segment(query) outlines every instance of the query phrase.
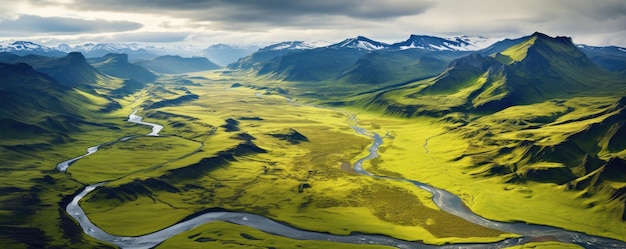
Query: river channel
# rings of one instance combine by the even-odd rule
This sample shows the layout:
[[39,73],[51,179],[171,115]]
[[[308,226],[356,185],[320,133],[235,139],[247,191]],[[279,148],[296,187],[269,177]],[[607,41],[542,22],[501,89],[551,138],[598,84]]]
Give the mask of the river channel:
[[[419,242],[405,241],[382,235],[336,235],[325,233],[302,230],[255,214],[238,212],[208,212],[170,226],[162,230],[149,234],[135,237],[119,236],[107,233],[91,222],[80,205],[81,199],[107,182],[90,185],[73,197],[72,201],[66,206],[66,211],[73,219],[77,221],[84,233],[98,240],[124,248],[151,248],[176,235],[207,223],[215,221],[223,221],[246,226],[271,234],[295,239],[306,240],[332,241],[341,243],[386,245],[401,248],[500,248],[527,243],[537,238],[546,237],[556,239],[562,242],[577,244],[585,248],[626,248],[626,242],[569,231],[560,228],[522,223],[512,223],[492,221],[481,217],[474,213],[466,207],[460,198],[445,190],[436,188],[421,182],[407,179],[378,176],[363,169],[363,163],[378,156],[378,149],[383,143],[383,137],[358,126],[356,116],[349,114],[349,124],[355,132],[372,139],[372,145],[368,148],[369,154],[355,162],[353,167],[356,172],[365,176],[409,182],[416,186],[429,192],[433,195],[433,202],[440,208],[445,211],[476,224],[502,231],[521,235],[521,237],[503,240],[495,243],[477,244],[458,244],[437,246],[425,244]],[[142,117],[137,115],[135,110],[129,116],[128,121],[138,124],[152,126],[152,131],[145,136],[158,136],[163,126],[156,124],[142,121]],[[66,171],[75,162],[86,156],[97,152],[100,145],[87,148],[87,154],[60,163],[56,166],[59,171]],[[117,142],[124,142],[134,137],[123,137]]]

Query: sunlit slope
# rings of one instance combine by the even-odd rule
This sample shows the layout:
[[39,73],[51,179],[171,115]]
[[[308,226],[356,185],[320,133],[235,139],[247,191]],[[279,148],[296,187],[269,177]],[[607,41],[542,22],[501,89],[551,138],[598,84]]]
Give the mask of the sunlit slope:
[[444,113],[457,111],[472,112],[496,111],[514,105],[535,103],[555,98],[568,98],[578,96],[618,96],[626,90],[626,78],[620,74],[603,70],[590,61],[578,48],[574,46],[569,38],[561,37],[553,38],[537,33],[502,51],[487,57],[475,54],[456,60],[439,76],[405,85],[399,88],[382,91],[365,97],[370,99],[362,103],[370,107],[384,110],[389,113],[405,116],[411,116],[421,113]]
[[490,115],[483,116],[453,131],[467,138],[471,145],[458,159],[469,158],[475,175],[497,177],[509,183],[523,183],[529,181],[559,184],[566,190],[576,192],[582,202],[588,203],[590,210],[599,205],[608,212],[613,213],[615,218],[624,220],[624,206],[626,186],[625,168],[626,146],[622,140],[626,135],[625,98],[595,97],[583,97],[562,101],[552,101],[526,106],[515,106]]

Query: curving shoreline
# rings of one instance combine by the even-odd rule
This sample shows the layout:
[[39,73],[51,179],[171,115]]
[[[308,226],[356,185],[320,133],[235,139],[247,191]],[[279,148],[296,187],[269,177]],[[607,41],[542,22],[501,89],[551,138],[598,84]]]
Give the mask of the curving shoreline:
[[[369,137],[374,141],[368,149],[369,154],[355,162],[353,166],[355,172],[367,176],[408,182],[433,194],[433,202],[441,209],[476,224],[503,231],[523,235],[519,238],[507,239],[495,243],[475,244],[460,244],[437,246],[415,242],[405,241],[382,235],[339,235],[301,230],[255,214],[236,212],[211,212],[202,214],[191,219],[179,222],[162,230],[146,235],[134,237],[118,236],[107,233],[91,222],[79,204],[81,199],[105,183],[99,183],[88,186],[73,198],[66,208],[66,212],[79,223],[83,231],[88,235],[98,240],[116,245],[122,248],[151,248],[176,235],[204,224],[215,221],[223,221],[246,226],[254,228],[264,232],[294,239],[329,241],[356,244],[373,244],[393,246],[399,248],[499,248],[527,243],[536,238],[551,236],[562,242],[578,244],[586,248],[626,248],[626,243],[620,241],[573,232],[558,228],[520,223],[508,223],[488,220],[477,215],[467,209],[460,198],[447,191],[416,181],[407,179],[378,176],[364,170],[362,166],[365,161],[378,157],[378,149],[383,143],[383,137],[358,126],[355,115],[349,115],[349,125],[358,134]],[[146,136],[158,136],[163,126],[142,121],[142,117],[137,115],[134,110],[129,116],[128,121],[138,124],[152,126],[152,131]],[[88,153],[61,163],[56,167],[61,171],[65,171],[69,165],[85,156],[95,153],[100,145],[88,148]],[[134,137],[126,137],[117,141],[125,141]]]

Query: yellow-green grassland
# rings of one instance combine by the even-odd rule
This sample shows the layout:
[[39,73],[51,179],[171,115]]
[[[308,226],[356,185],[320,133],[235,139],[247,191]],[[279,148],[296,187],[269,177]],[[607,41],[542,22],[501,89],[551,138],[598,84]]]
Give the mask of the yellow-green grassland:
[[[401,116],[387,113],[375,107],[365,106],[354,96],[347,98],[345,105],[329,105],[308,96],[307,89],[298,84],[218,71],[209,71],[186,75],[169,75],[133,94],[118,99],[121,109],[93,118],[93,122],[109,124],[110,127],[86,126],[78,132],[68,134],[68,141],[32,151],[0,153],[0,162],[6,167],[0,177],[4,185],[38,193],[32,197],[20,191],[0,197],[3,206],[0,215],[7,220],[20,212],[27,212],[33,228],[24,227],[23,238],[0,238],[0,244],[25,241],[34,236],[56,247],[108,246],[83,234],[78,226],[63,210],[70,197],[88,184],[107,182],[83,199],[81,204],[91,221],[110,234],[128,236],[148,234],[170,226],[191,215],[213,208],[258,214],[300,229],[342,235],[354,233],[381,234],[404,240],[435,244],[493,242],[519,236],[476,225],[441,210],[433,203],[431,194],[406,182],[375,178],[355,173],[350,165],[367,155],[372,139],[358,134],[350,127],[349,116],[355,114],[359,126],[385,136],[378,158],[364,162],[363,167],[374,174],[420,181],[458,195],[472,211],[488,219],[543,224],[626,241],[626,224],[622,219],[624,204],[611,198],[610,190],[626,187],[624,178],[607,178],[596,171],[609,167],[599,166],[587,173],[582,165],[565,165],[565,161],[543,156],[546,150],[559,151],[565,141],[573,141],[583,146],[584,141],[575,137],[582,132],[596,132],[600,142],[586,145],[605,161],[626,156],[623,144],[600,127],[601,123],[622,110],[614,104],[620,100],[614,97],[583,97],[508,108],[489,115],[450,113],[443,116]],[[348,244],[290,239],[226,222],[208,223],[170,238],[156,248],[355,248]],[[532,177],[536,171],[556,172],[562,168],[573,168],[575,181],[552,182]],[[147,121],[165,126],[159,136],[146,136],[151,127],[125,122],[133,109]],[[72,164],[66,173],[55,171],[56,163],[84,154],[86,147],[102,144],[99,151]],[[578,248],[558,241],[535,241],[515,248]],[[19,205],[36,205],[32,210],[18,210]],[[606,181],[589,182],[584,179],[605,177]],[[384,246],[368,245],[361,248],[391,248]],[[179,78],[190,80],[194,84],[181,84]],[[198,96],[188,100],[180,97]]]

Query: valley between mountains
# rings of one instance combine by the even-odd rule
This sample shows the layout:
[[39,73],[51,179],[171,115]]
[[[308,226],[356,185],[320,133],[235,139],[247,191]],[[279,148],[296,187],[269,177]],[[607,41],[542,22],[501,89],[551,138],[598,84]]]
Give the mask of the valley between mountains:
[[[157,244],[154,248],[466,248],[624,248],[626,244],[626,54],[622,50],[575,45],[570,38],[535,33],[521,38],[502,40],[486,48],[478,48],[467,40],[411,35],[407,41],[387,45],[361,36],[323,47],[310,47],[300,42],[289,42],[263,48],[222,68],[206,58],[189,58],[167,55],[129,61],[129,54],[111,54],[87,58],[79,52],[47,54],[0,53],[0,244],[5,248],[116,248],[118,244],[92,238],[66,208],[85,187],[101,184],[82,198],[78,204],[92,223],[110,235],[134,237],[150,234],[209,213],[244,214],[241,222],[225,219],[208,222],[176,234]],[[244,224],[245,214],[277,222],[281,226],[318,234],[304,239],[275,232]],[[482,223],[440,206],[430,187],[460,197],[460,208],[492,221]],[[364,236],[363,241],[390,241],[363,244],[332,241],[333,236]],[[57,164],[85,154],[88,147],[98,150],[68,164],[66,170],[57,170]],[[163,126],[157,133],[130,114],[142,116],[142,121]],[[545,230],[522,233],[527,224],[535,224]],[[558,231],[553,234],[586,234],[559,237],[543,231]]]

